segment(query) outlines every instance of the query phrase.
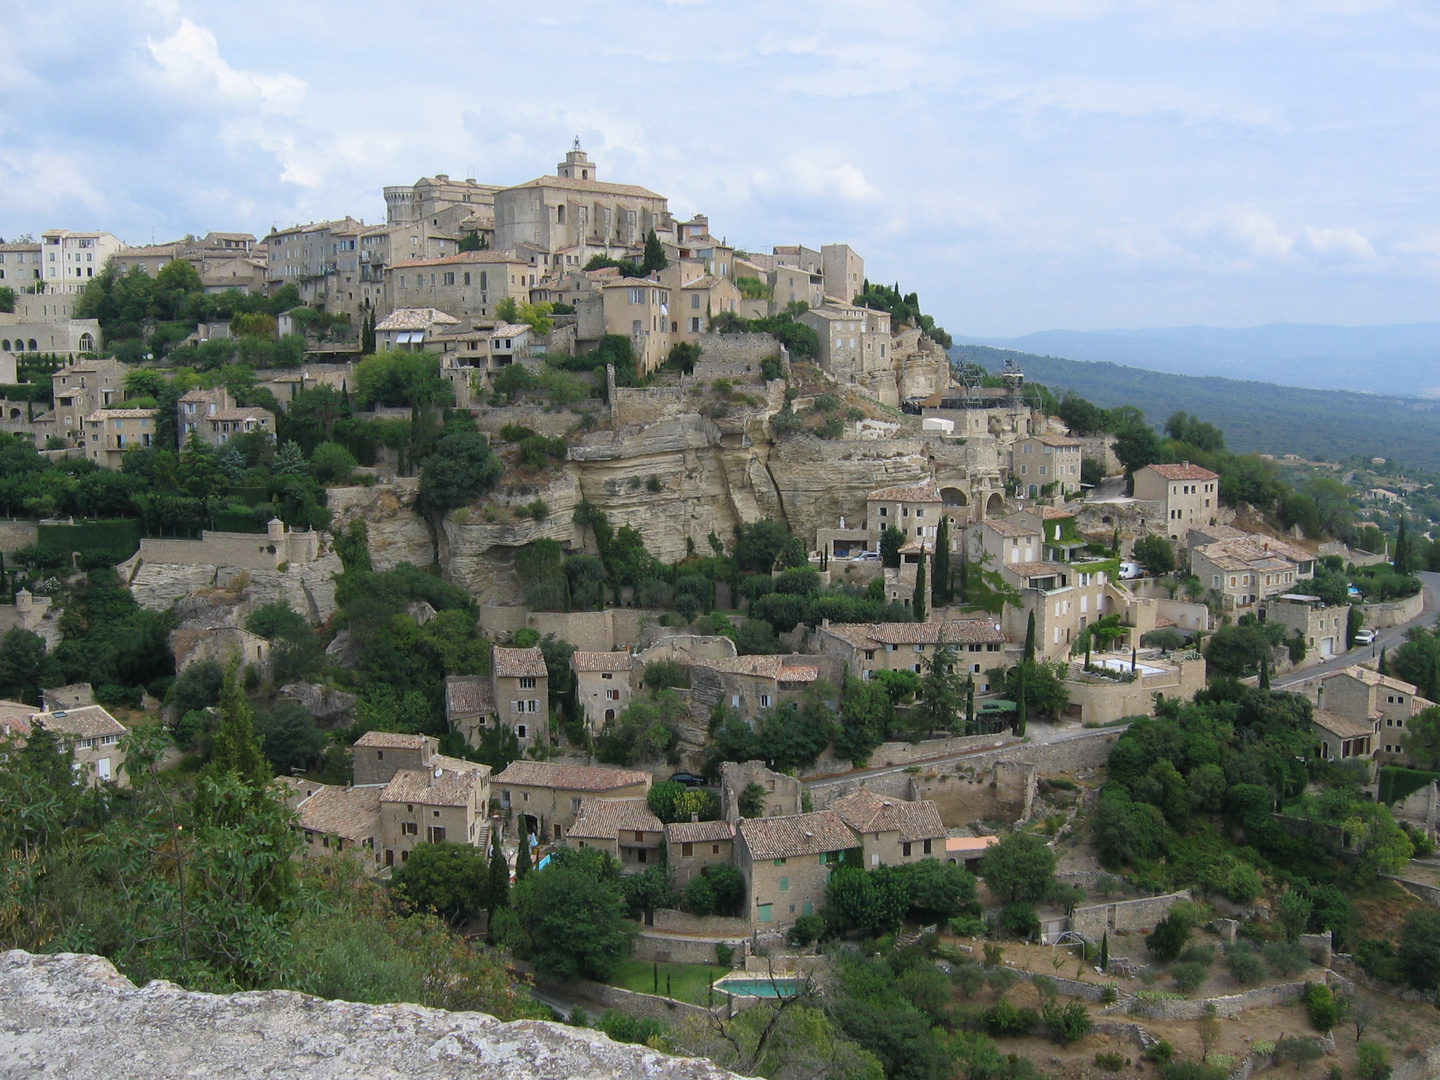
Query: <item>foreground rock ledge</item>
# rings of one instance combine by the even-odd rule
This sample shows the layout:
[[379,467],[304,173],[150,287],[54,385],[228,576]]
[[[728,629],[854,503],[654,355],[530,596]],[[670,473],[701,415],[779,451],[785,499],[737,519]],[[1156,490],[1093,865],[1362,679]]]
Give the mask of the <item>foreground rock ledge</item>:
[[64,1077],[70,1080],[166,1080],[170,1078],[263,1078],[267,1080],[441,1080],[494,1077],[509,1080],[568,1080],[582,1078],[669,1080],[730,1080],[733,1075],[705,1061],[670,1057],[639,1046],[618,1044],[599,1033],[541,1021],[503,1022],[481,1013],[454,1013],[411,1005],[375,1006],[324,1000],[284,990],[217,995],[192,992],[159,980],[139,990],[104,958],[73,954],[46,956],[10,951],[0,955],[0,1079]]

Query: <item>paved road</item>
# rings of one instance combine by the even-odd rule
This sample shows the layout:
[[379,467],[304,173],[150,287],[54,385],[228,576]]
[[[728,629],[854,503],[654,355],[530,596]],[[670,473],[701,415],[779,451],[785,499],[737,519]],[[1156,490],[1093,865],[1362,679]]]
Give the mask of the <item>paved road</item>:
[[1279,689],[1342,669],[1365,660],[1377,658],[1382,648],[1393,649],[1404,642],[1406,631],[1415,626],[1426,626],[1433,622],[1440,607],[1440,572],[1420,572],[1418,576],[1423,585],[1424,605],[1421,615],[1405,624],[1381,631],[1373,645],[1353,649],[1321,664],[1309,667],[1272,680],[1272,687]]

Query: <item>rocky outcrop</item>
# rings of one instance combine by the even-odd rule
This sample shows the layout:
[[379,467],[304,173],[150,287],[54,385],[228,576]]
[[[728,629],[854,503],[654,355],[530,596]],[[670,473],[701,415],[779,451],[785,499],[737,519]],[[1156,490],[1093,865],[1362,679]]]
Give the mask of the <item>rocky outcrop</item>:
[[412,1005],[368,1005],[324,1000],[282,990],[220,995],[195,993],[160,980],[138,989],[103,958],[71,954],[37,956],[13,950],[0,956],[0,1080],[53,1076],[77,1080],[160,1080],[164,1078],[203,1077],[221,1080],[349,1080],[381,1076],[393,1080],[602,1080],[725,1080],[733,1075],[704,1060],[673,1058],[641,1046],[615,1043],[599,1032],[540,1021],[504,1022],[482,1013],[453,1013]]
[[435,559],[434,540],[427,523],[413,508],[419,481],[413,478],[397,478],[393,482],[369,487],[349,487],[328,489],[328,507],[332,514],[332,532],[342,531],[353,520],[363,520],[367,525],[371,563],[375,570],[388,570],[405,561],[421,567],[430,565]]
[[228,610],[227,622],[239,623],[251,610],[281,600],[313,622],[322,622],[336,611],[334,576],[342,571],[340,560],[333,554],[327,554],[310,563],[288,567],[285,571],[255,570],[206,564],[140,563],[130,581],[130,589],[141,607],[164,610],[182,600],[193,607],[197,596],[205,607],[225,606]]

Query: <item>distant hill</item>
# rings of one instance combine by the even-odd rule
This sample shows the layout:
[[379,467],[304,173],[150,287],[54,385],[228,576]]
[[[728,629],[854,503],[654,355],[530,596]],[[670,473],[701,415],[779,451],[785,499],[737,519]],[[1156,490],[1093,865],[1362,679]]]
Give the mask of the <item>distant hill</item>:
[[1357,455],[1389,457],[1412,467],[1440,472],[1440,401],[1309,389],[1212,377],[1183,376],[1108,363],[1083,362],[973,345],[956,345],[951,351],[956,360],[962,357],[997,372],[1007,358],[1019,362],[1028,380],[1043,383],[1058,394],[1068,388],[1104,408],[1130,403],[1144,411],[1148,420],[1159,426],[1174,412],[1183,410],[1221,427],[1232,452],[1295,453],[1318,459],[1337,460]]
[[1365,327],[1283,324],[1235,329],[1198,326],[1147,330],[1045,331],[1014,338],[955,338],[956,343],[975,344],[1084,361],[1110,362],[1178,374],[1240,378],[1262,376],[1269,382],[1310,388],[1440,398],[1440,323],[1417,324]]

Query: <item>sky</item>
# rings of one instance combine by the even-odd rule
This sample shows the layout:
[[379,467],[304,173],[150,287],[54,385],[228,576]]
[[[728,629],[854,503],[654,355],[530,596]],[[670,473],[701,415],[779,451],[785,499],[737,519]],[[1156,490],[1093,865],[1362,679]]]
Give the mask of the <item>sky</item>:
[[1038,330],[1305,322],[1362,325],[1435,321],[1440,272],[1440,5],[1387,0],[691,0],[439,1],[417,6],[382,0],[0,0],[0,237],[58,227],[108,230],[135,244],[213,230],[267,233],[272,226],[346,216],[384,221],[381,187],[439,173],[507,185],[551,173],[577,135],[606,180],[641,184],[666,195],[675,214],[708,213],[713,232],[744,248],[848,242],[866,258],[868,276],[920,294],[922,306],[954,335],[1016,335]]

